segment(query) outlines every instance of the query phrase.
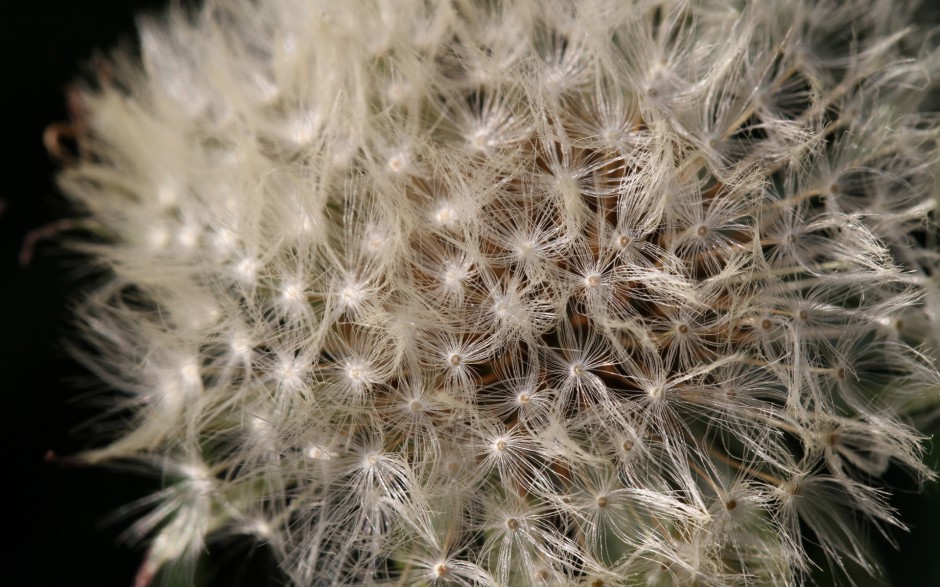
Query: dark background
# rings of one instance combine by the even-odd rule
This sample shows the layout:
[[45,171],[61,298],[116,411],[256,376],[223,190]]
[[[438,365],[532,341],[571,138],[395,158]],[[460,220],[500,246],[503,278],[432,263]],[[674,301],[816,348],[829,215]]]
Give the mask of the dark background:
[[[92,387],[89,376],[63,353],[61,341],[70,335],[68,301],[77,299],[90,280],[78,270],[81,260],[51,242],[40,242],[30,266],[19,266],[17,259],[26,232],[70,215],[52,182],[56,167],[44,150],[41,133],[49,123],[66,120],[65,88],[97,50],[134,42],[134,15],[164,5],[163,0],[100,0],[38,1],[16,3],[6,9],[0,25],[3,88],[2,161],[3,182],[0,193],[0,279],[0,428],[4,436],[2,459],[13,463],[0,478],[7,511],[0,513],[6,544],[0,567],[0,584],[15,586],[64,586],[130,587],[143,555],[142,549],[119,544],[119,533],[129,525],[129,519],[106,520],[120,507],[158,488],[159,480],[102,468],[88,469],[47,463],[44,457],[49,449],[60,455],[73,454],[87,444],[88,433],[76,428],[95,414],[92,407],[75,399]],[[913,530],[909,533],[894,532],[901,546],[900,554],[876,539],[893,585],[940,585],[940,485],[931,484],[927,495],[918,495],[903,475],[892,471],[891,480],[901,489],[892,500]],[[938,465],[940,449],[933,447],[932,462]],[[249,578],[245,585],[260,584]]]
[[159,481],[112,470],[56,466],[43,461],[48,449],[67,456],[87,445],[88,435],[75,429],[93,414],[92,408],[74,399],[89,388],[89,376],[65,355],[60,343],[69,333],[69,300],[77,300],[87,280],[77,269],[80,260],[50,242],[39,243],[31,265],[20,267],[17,258],[25,232],[69,215],[52,182],[57,165],[46,155],[41,136],[48,123],[67,120],[64,91],[96,50],[134,41],[134,14],[161,6],[162,0],[134,1],[95,0],[35,1],[8,3],[0,20],[2,67],[2,171],[4,179],[0,192],[5,208],[0,218],[0,394],[0,428],[4,436],[4,460],[12,460],[13,468],[5,466],[0,482],[7,510],[0,517],[5,546],[0,551],[0,584],[11,586],[66,587],[71,586],[130,587],[144,552],[117,544],[119,533],[128,526],[128,520],[105,521],[117,508],[156,489]]

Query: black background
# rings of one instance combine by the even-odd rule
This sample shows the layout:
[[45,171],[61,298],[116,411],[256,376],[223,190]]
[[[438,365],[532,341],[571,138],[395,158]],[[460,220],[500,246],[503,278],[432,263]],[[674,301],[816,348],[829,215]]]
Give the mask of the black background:
[[144,552],[118,544],[118,534],[129,525],[127,520],[106,521],[116,509],[158,487],[158,480],[112,470],[65,467],[45,463],[44,456],[48,449],[67,456],[87,445],[88,436],[75,428],[90,418],[93,408],[74,399],[89,389],[89,376],[63,353],[61,342],[69,333],[68,300],[76,300],[87,280],[77,269],[80,261],[51,242],[40,243],[29,267],[18,266],[17,258],[25,232],[69,215],[52,182],[56,166],[43,149],[42,132],[48,124],[67,119],[64,96],[66,85],[76,78],[96,48],[107,49],[122,41],[134,42],[134,14],[165,4],[159,0],[116,1],[98,0],[42,1],[7,3],[0,20],[3,131],[0,197],[6,204],[0,220],[0,361],[0,399],[0,428],[4,435],[0,489],[3,493],[0,530],[6,534],[0,556],[0,584],[11,586],[69,586],[130,587]]
[[[48,124],[66,119],[64,91],[96,49],[107,49],[122,41],[134,43],[134,15],[164,5],[162,0],[77,0],[15,3],[0,18],[0,41],[2,45],[2,121],[0,128],[2,151],[0,198],[5,209],[0,218],[0,425],[4,438],[0,450],[1,532],[5,532],[0,579],[3,585],[130,587],[143,555],[142,549],[121,545],[117,539],[129,520],[106,521],[117,508],[158,488],[159,480],[114,470],[77,468],[47,463],[43,458],[50,449],[61,455],[73,454],[87,444],[88,435],[75,428],[94,414],[94,408],[75,399],[90,387],[89,376],[63,353],[61,341],[70,334],[68,301],[77,299],[88,280],[79,270],[80,260],[50,242],[41,242],[30,266],[22,267],[16,262],[25,233],[69,214],[52,181],[56,168],[42,145],[42,131]],[[913,532],[894,532],[902,547],[899,554],[879,540],[888,576],[894,585],[940,585],[940,486],[932,484],[927,495],[917,495],[911,483],[895,471],[890,478],[902,490],[892,500]],[[256,580],[246,578],[243,584],[254,585]],[[930,460],[938,463],[937,448]]]

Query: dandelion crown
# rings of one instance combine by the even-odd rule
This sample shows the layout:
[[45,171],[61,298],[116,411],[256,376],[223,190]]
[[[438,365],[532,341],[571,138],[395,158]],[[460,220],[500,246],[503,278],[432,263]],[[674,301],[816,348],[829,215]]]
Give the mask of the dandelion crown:
[[[291,585],[791,585],[805,581],[813,564],[839,569],[851,562],[873,572],[862,529],[900,527],[879,479],[891,465],[929,479],[912,417],[938,403],[936,250],[933,246],[940,126],[924,105],[940,66],[929,32],[912,27],[913,9],[892,0],[832,2],[432,0],[380,1],[208,0],[197,10],[141,21],[141,56],[114,55],[109,73],[82,92],[88,119],[79,163],[63,171],[60,183],[98,236],[80,242],[112,275],[82,303],[80,356],[112,387],[123,434],[80,458],[88,462],[146,461],[168,480],[131,532],[151,545],[138,581],[145,585],[161,569],[191,561],[216,540],[240,535],[269,547]],[[811,561],[804,547],[817,543],[825,560]]]

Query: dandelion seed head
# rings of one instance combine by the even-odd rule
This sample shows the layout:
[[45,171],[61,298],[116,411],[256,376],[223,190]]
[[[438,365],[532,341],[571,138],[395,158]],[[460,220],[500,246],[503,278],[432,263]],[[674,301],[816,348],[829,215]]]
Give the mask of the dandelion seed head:
[[80,92],[88,117],[75,127],[82,154],[59,181],[94,233],[82,246],[111,277],[79,304],[84,338],[75,351],[116,393],[108,427],[116,436],[79,459],[152,463],[167,482],[131,533],[149,541],[147,573],[191,566],[199,553],[243,535],[264,542],[288,584],[609,585],[632,584],[797,585],[816,567],[874,569],[858,536],[899,526],[884,478],[890,463],[922,482],[935,476],[922,462],[923,436],[912,427],[940,403],[937,217],[940,123],[926,108],[940,70],[935,32],[892,0],[729,2],[574,0],[342,2],[315,6],[303,0],[229,0],[142,21],[140,57],[122,54]]

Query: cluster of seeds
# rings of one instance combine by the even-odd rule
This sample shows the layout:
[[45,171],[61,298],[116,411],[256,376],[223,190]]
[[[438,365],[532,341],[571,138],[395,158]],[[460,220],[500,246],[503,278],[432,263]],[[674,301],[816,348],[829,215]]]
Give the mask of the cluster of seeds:
[[141,583],[168,563],[192,560],[209,539],[245,534],[269,546],[295,585],[793,585],[811,569],[803,538],[815,540],[835,569],[848,560],[871,571],[860,528],[899,526],[876,481],[894,463],[929,478],[920,460],[920,437],[904,418],[936,397],[939,379],[930,355],[940,303],[932,238],[940,125],[918,109],[940,64],[925,35],[907,28],[911,13],[889,1],[736,3],[723,0],[374,1],[210,0],[193,16],[177,12],[142,23],[142,67],[120,54],[84,100],[89,113],[81,163],[64,172],[60,181],[103,238],[83,243],[113,275],[83,306],[87,342],[77,348],[102,378],[123,393],[114,410],[127,428],[112,444],[85,454],[86,461],[144,460],[169,480],[132,532],[153,536]]

